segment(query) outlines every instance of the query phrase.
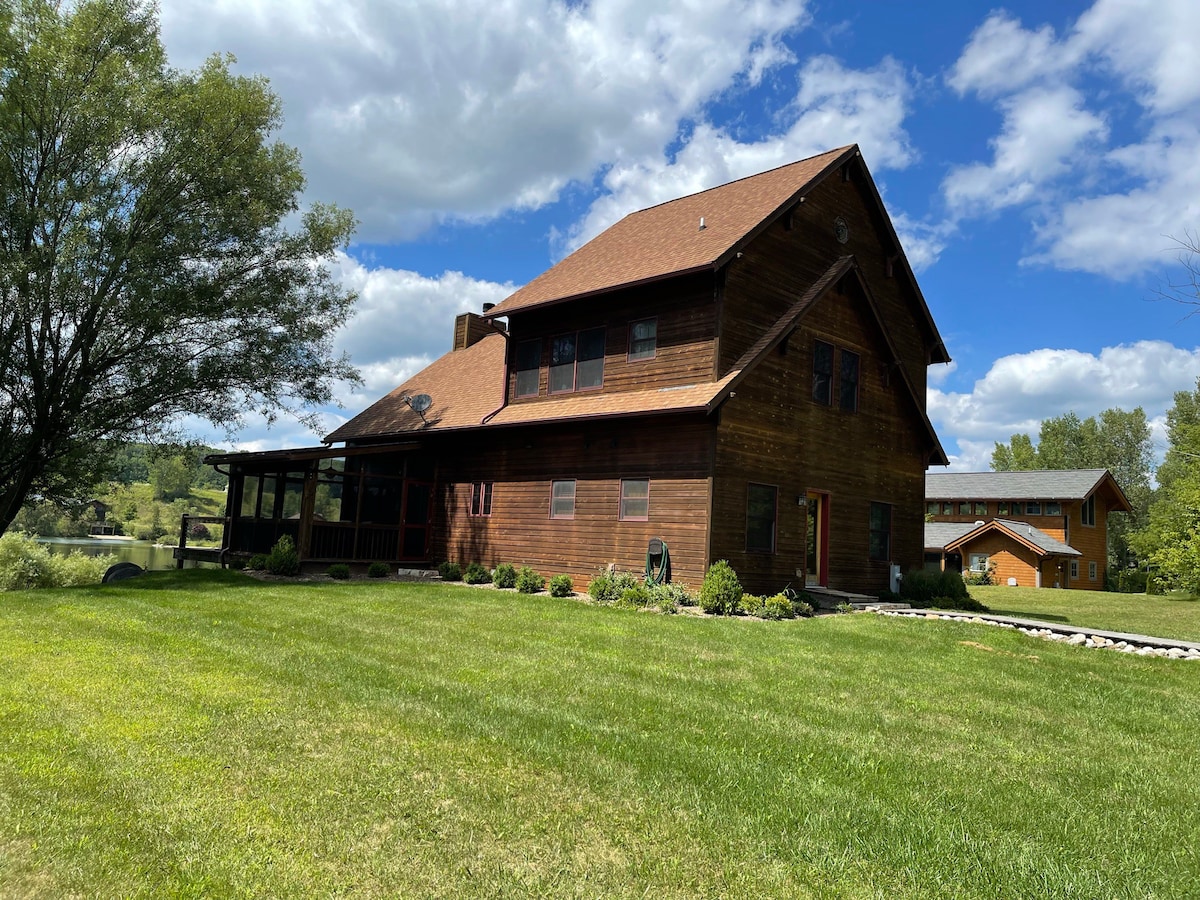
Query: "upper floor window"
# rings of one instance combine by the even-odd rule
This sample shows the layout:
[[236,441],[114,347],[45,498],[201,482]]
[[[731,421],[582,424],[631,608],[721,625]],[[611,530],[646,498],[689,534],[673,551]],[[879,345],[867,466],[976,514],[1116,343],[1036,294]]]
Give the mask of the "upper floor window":
[[557,336],[552,339],[549,378],[549,390],[553,393],[599,388],[603,381],[605,341],[605,329],[601,327],[571,334]]
[[746,547],[747,551],[775,552],[775,534],[777,499],[777,487],[752,483],[748,485],[747,504]]
[[927,506],[926,515],[933,516],[939,514],[940,506],[939,502],[934,501],[930,502],[927,502]]
[[1022,515],[1024,507],[1022,503],[1018,501],[1014,501],[1009,504],[1011,509],[1011,514],[1016,515]]
[[820,404],[828,406],[832,405],[832,383],[834,346],[818,339],[814,346],[813,369],[813,399]]
[[954,512],[954,504],[949,501],[945,501],[942,505],[942,515],[952,515]]
[[997,505],[997,515],[1004,516],[1008,515],[1010,504],[1006,501],[1000,501]]
[[970,501],[960,501],[958,505],[958,514],[964,516],[968,516],[972,515],[972,506]]
[[629,325],[629,338],[628,361],[648,359],[656,357],[657,318],[649,318],[633,322]]
[[1045,515],[1062,515],[1062,508],[1060,502],[1047,502],[1045,505]]
[[518,342],[516,352],[516,388],[515,393],[516,397],[535,396],[539,393],[539,382],[541,355],[541,340],[530,340]]
[[1041,515],[1041,503],[1038,501],[1031,501],[1026,503],[1025,507],[1026,511],[1025,515]]
[[648,503],[649,481],[645,479],[621,479],[620,509],[620,520],[627,520],[644,521],[648,519]]
[[839,407],[844,411],[853,412],[857,411],[858,405],[859,355],[850,351],[842,349],[840,355]]
[[569,480],[558,480],[552,481],[550,516],[553,519],[573,519],[575,510],[576,482],[573,478]]
[[871,502],[869,512],[869,556],[871,560],[884,561],[891,561],[890,549],[891,516],[892,508],[890,504]]
[[988,504],[983,501],[974,501],[973,506],[973,513],[976,515],[987,515],[988,511]]
[[1096,526],[1095,499],[1094,493],[1085,500],[1081,507],[1081,520],[1083,525],[1092,526]]

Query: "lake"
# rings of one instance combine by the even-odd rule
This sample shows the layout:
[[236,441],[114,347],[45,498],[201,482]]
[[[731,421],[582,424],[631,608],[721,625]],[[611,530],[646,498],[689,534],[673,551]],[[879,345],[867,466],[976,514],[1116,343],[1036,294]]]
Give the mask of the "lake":
[[[132,562],[146,569],[170,569],[176,566],[172,547],[157,546],[147,541],[91,539],[82,538],[38,538],[39,543],[46,545],[52,554],[67,555],[76,550],[90,556],[112,554],[121,562]],[[185,567],[211,566],[215,564],[186,561]]]

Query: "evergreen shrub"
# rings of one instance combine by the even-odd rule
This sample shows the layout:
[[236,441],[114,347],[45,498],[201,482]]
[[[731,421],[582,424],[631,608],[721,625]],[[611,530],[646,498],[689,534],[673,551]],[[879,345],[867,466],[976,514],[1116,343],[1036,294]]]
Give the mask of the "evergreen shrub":
[[524,566],[517,575],[515,582],[516,589],[521,593],[528,594],[538,593],[544,589],[545,585],[545,579],[537,572],[530,567]]
[[270,574],[282,576],[297,576],[300,572],[300,564],[298,551],[292,538],[288,535],[282,535],[267,556],[266,569]]
[[710,566],[704,577],[699,596],[699,604],[705,613],[721,615],[735,615],[744,592],[736,573],[726,560],[720,560]]
[[381,561],[375,561],[368,566],[367,573],[367,577],[377,579],[386,578],[391,575],[391,569],[389,565]]
[[560,574],[552,577],[549,582],[550,592],[551,596],[558,598],[569,597],[573,592],[573,583],[571,578],[565,574]]
[[506,563],[499,563],[494,571],[492,579],[495,586],[499,588],[510,589],[516,587],[517,575],[517,570],[512,564]]
[[327,575],[336,580],[348,580],[350,577],[350,568],[348,564],[342,563],[336,563],[329,566],[327,570]]
[[462,580],[462,570],[459,563],[449,561],[445,561],[439,564],[438,569],[439,574],[443,581],[452,582],[457,582]]
[[492,573],[484,566],[477,562],[472,562],[467,567],[464,573],[463,580],[469,584],[482,584],[492,582],[493,578]]

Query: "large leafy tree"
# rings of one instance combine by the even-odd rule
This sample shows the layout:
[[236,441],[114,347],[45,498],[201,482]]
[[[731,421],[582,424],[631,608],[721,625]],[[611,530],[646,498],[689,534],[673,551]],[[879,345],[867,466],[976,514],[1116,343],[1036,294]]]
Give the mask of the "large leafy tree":
[[1148,563],[1156,567],[1163,582],[1168,586],[1200,595],[1200,378],[1195,390],[1176,392],[1172,408],[1167,413],[1168,448],[1157,473],[1158,488],[1150,505],[1148,525],[1133,537],[1133,545]]
[[335,284],[321,262],[346,245],[354,228],[351,213],[330,206],[298,207],[304,180],[296,150],[271,139],[280,122],[281,106],[264,79],[234,75],[230,58],[214,57],[194,72],[168,68],[154,7],[135,0],[0,0],[0,532],[30,496],[62,497],[87,488],[102,468],[111,442],[165,431],[187,414],[228,426],[252,410],[272,418],[283,409],[298,413],[330,400],[333,381],[357,377],[346,358],[333,355],[331,336],[350,314],[355,297]]
[[992,458],[992,468],[996,471],[1049,469],[1108,468],[1127,495],[1133,510],[1132,515],[1109,519],[1109,554],[1117,564],[1124,565],[1129,558],[1130,534],[1145,525],[1151,494],[1150,479],[1152,455],[1151,432],[1143,409],[1139,407],[1131,411],[1114,408],[1104,410],[1099,416],[1082,419],[1074,412],[1043,420],[1036,445],[1028,434],[1013,434],[1009,443],[996,443]]

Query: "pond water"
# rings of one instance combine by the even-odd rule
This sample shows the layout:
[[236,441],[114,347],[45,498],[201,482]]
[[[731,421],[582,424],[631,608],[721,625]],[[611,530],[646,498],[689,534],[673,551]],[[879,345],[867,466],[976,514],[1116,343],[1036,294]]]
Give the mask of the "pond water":
[[[177,563],[173,557],[173,548],[158,546],[148,541],[71,538],[38,538],[39,542],[47,546],[52,554],[66,555],[76,550],[90,556],[112,554],[121,562],[132,562],[146,569],[174,569]],[[211,566],[215,564],[186,561],[185,567]]]

